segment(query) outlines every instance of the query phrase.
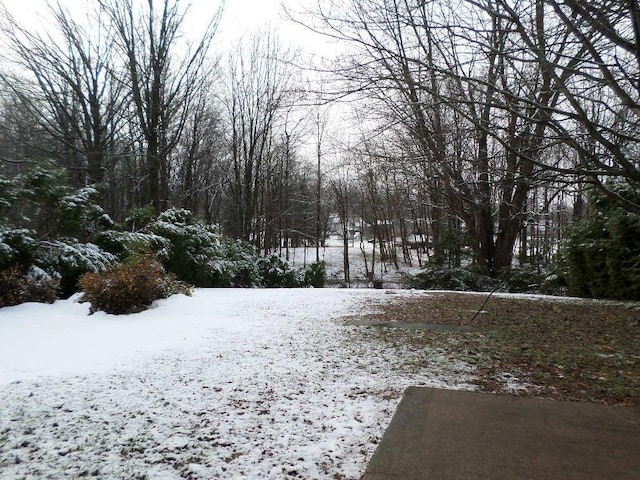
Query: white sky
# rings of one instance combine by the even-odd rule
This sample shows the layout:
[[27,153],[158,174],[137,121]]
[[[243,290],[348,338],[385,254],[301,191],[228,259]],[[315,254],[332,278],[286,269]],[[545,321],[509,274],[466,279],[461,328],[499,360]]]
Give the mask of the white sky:
[[[306,7],[313,6],[318,0],[226,0],[223,15],[213,45],[213,54],[225,58],[225,52],[232,48],[241,37],[250,37],[252,33],[270,27],[276,30],[279,38],[284,46],[302,52],[296,60],[302,67],[310,56],[331,58],[335,56],[340,47],[331,41],[287,19],[282,6],[285,5],[292,12],[304,11]],[[0,0],[0,5],[4,5],[17,20],[27,27],[36,29],[48,24],[48,15],[47,0]],[[188,15],[185,21],[189,31],[197,38],[220,6],[219,0],[179,0],[191,5]],[[61,4],[67,7],[80,21],[84,16],[95,4],[95,0],[59,0]],[[331,117],[346,116],[344,109],[333,107]],[[335,132],[327,135],[332,138],[343,136]],[[307,153],[302,156],[314,157],[315,153]],[[344,134],[344,117],[341,121]],[[140,3],[148,0],[133,0]]]
[[[244,27],[260,24],[265,20],[272,19],[277,19],[282,1],[283,0],[227,0],[225,8],[227,20],[231,21]],[[26,18],[40,12],[46,12],[46,8],[47,0],[0,0],[10,11]],[[214,11],[219,3],[209,0],[190,0],[194,11]],[[73,9],[83,10],[95,2],[95,0],[61,0],[62,4]],[[186,4],[188,0],[181,0]],[[51,1],[55,4],[55,0]],[[141,2],[145,0],[137,0]]]
[[[306,29],[287,20],[282,8],[283,4],[293,11],[302,9],[303,5],[314,3],[310,0],[226,0],[223,16],[217,34],[217,42],[221,47],[226,46],[244,35],[250,35],[252,31],[263,29],[268,26],[277,29],[280,37],[285,43],[290,43],[295,47],[302,47],[309,52],[325,54],[330,54],[333,49],[324,39]],[[35,27],[41,24],[47,14],[47,0],[0,0],[16,18],[24,24]],[[181,0],[191,4],[190,12],[186,20],[195,32],[202,30],[210,18],[216,11],[220,3],[214,0]],[[81,16],[96,0],[59,0],[63,4]]]

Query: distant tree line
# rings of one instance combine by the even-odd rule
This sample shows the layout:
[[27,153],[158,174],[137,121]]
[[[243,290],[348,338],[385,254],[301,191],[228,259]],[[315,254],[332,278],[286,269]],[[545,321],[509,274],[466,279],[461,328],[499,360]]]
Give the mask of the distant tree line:
[[68,171],[66,181],[72,188],[95,184],[104,210],[119,222],[133,209],[150,206],[157,216],[170,207],[184,207],[203,217],[207,222],[220,224],[230,235],[253,243],[259,250],[269,251],[315,237],[315,207],[311,193],[317,185],[313,174],[307,172],[298,152],[305,123],[295,108],[301,94],[290,62],[295,52],[285,49],[274,32],[264,31],[241,42],[232,52],[214,52],[211,46],[222,12],[213,10],[211,20],[198,38],[190,38],[185,21],[190,12],[187,3],[174,0],[139,2],[131,0],[99,0],[89,12],[72,11],[60,4],[51,4],[47,13],[51,23],[36,29],[24,26],[3,9],[1,27],[4,61],[0,76],[0,173],[10,178],[50,159]]
[[[185,21],[189,9],[180,1],[98,0],[86,20],[56,4],[50,9],[51,29],[27,29],[3,11],[2,34],[6,59],[0,72],[0,174],[10,179],[46,161],[64,167],[70,187],[96,186],[99,205],[118,222],[140,208],[150,208],[156,217],[171,207],[186,208],[234,238],[251,242],[259,251],[284,253],[292,246],[314,245],[318,250],[329,232],[342,236],[346,253],[356,231],[375,248],[365,267],[373,280],[376,261],[392,268],[408,263],[452,269],[470,265],[483,276],[499,279],[525,267],[547,277],[558,277],[571,294],[612,296],[622,290],[609,287],[618,264],[634,272],[640,265],[609,261],[606,288],[589,290],[581,279],[596,278],[578,270],[600,256],[638,259],[638,245],[632,241],[640,211],[640,9],[637,0],[522,0],[427,0],[326,0],[295,20],[340,42],[344,48],[333,63],[314,67],[318,87],[303,78],[299,54],[282,45],[274,31],[264,31],[227,52],[213,52],[212,44],[221,13],[217,10],[201,36],[186,42]],[[357,133],[345,140],[320,116],[320,104],[348,98]],[[349,257],[344,255],[345,283],[349,283]],[[594,238],[597,222],[610,233]],[[635,282],[634,277],[619,277],[618,282]],[[606,240],[606,248],[588,246]]]
[[[435,257],[458,266],[462,246],[471,248],[474,264],[483,274],[496,277],[509,272],[515,262],[558,261],[559,239],[567,233],[566,227],[598,212],[602,197],[634,220],[640,215],[638,196],[627,194],[640,188],[640,8],[637,1],[475,0],[446,1],[370,0],[366,2],[327,0],[304,20],[310,27],[352,46],[326,74],[335,96],[361,99],[359,116],[372,126],[355,150],[356,156],[367,159],[358,168],[361,194],[369,197],[371,219],[394,221],[397,236],[409,219],[413,231],[433,241]],[[343,198],[344,182],[338,179],[335,188]],[[625,254],[638,255],[637,244]]]

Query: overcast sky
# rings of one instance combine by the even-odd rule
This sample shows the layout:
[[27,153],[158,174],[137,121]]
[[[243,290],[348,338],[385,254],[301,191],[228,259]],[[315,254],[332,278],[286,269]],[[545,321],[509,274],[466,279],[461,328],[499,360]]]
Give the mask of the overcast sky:
[[[225,8],[227,20],[239,26],[251,27],[269,20],[278,20],[280,6],[283,1],[287,4],[288,0],[227,0]],[[25,17],[46,11],[47,0],[0,0],[12,12]],[[197,12],[213,11],[219,3],[214,0],[180,0],[186,4],[190,3]],[[60,0],[62,4],[74,9],[84,10],[96,0]]]
[[[213,46],[213,52],[225,59],[225,53],[243,36],[249,37],[251,33],[269,26],[277,30],[280,39],[285,47],[289,46],[296,50],[301,49],[301,55],[296,59],[302,66],[306,64],[306,58],[310,56],[333,57],[339,49],[334,43],[287,19],[282,7],[283,3],[292,11],[302,11],[306,5],[314,5],[317,0],[226,0],[225,8]],[[0,0],[19,21],[30,28],[36,29],[47,24],[47,0]],[[191,8],[185,23],[197,38],[220,5],[217,0],[190,0]],[[95,4],[96,0],[59,0],[81,21],[87,11]],[[333,107],[334,114],[340,110]],[[147,0],[133,0],[139,2]]]
[[[332,49],[327,46],[325,40],[313,34],[306,29],[287,20],[282,8],[283,4],[294,10],[300,9],[305,4],[313,3],[313,0],[226,0],[223,16],[217,36],[219,45],[224,45],[233,42],[241,36],[249,34],[253,31],[270,26],[277,29],[283,41],[297,47],[302,47],[311,52],[315,51],[325,54]],[[47,17],[47,0],[0,0],[22,23],[35,26],[39,25],[38,18]],[[202,30],[220,3],[215,0],[180,0],[192,5],[186,21],[194,31]],[[96,0],[60,0],[62,4],[69,7],[72,12],[77,11],[81,16]]]

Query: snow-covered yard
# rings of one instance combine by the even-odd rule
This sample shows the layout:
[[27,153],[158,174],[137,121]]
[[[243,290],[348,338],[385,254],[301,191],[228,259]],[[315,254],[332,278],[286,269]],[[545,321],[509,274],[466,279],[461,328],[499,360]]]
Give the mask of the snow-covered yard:
[[[395,249],[398,256],[398,269],[390,262],[381,262],[378,245],[374,257],[373,246],[372,242],[366,241],[362,245],[358,242],[351,243],[348,249],[351,285],[352,288],[368,288],[372,286],[371,280],[367,278],[366,271],[373,269],[376,278],[382,280],[384,288],[402,288],[403,274],[418,274],[421,270],[416,251],[412,251],[412,266],[405,263],[402,258],[402,253],[399,246]],[[320,261],[325,261],[328,285],[340,286],[344,283],[343,245],[341,239],[336,236],[332,236],[326,240],[326,246],[319,250]],[[315,261],[316,257],[316,252],[314,247],[307,248],[299,247],[290,249],[288,261],[295,266],[305,266]],[[283,251],[281,257],[286,258]],[[366,255],[366,268],[365,265],[365,253]],[[427,261],[423,256],[422,261]],[[375,259],[375,263],[371,262]]]
[[[177,296],[157,303],[152,310],[131,316],[88,315],[89,305],[68,300],[49,305],[30,304],[0,309],[0,479],[81,478],[122,479],[359,479],[406,386],[415,384],[469,389],[470,369],[438,352],[390,350],[368,327],[345,327],[339,317],[365,309],[373,301],[383,301],[391,296],[384,290],[301,289],[297,290],[200,290],[191,297]],[[418,295],[423,293],[399,292],[395,295]],[[421,369],[406,367],[419,361]]]

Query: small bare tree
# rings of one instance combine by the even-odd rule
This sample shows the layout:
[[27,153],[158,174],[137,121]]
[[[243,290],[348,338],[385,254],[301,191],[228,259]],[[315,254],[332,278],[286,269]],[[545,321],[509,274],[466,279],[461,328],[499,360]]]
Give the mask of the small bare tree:
[[349,249],[353,233],[350,229],[353,215],[352,212],[352,204],[353,188],[350,184],[350,176],[349,167],[345,165],[339,171],[334,173],[329,181],[330,188],[333,195],[333,207],[337,213],[340,222],[343,252],[343,261],[344,281],[347,286],[351,285]]

